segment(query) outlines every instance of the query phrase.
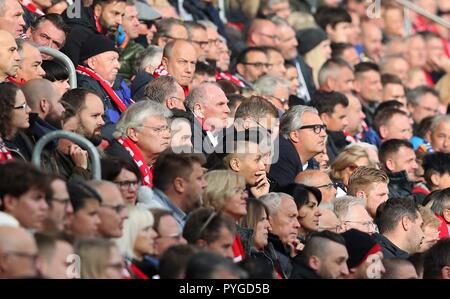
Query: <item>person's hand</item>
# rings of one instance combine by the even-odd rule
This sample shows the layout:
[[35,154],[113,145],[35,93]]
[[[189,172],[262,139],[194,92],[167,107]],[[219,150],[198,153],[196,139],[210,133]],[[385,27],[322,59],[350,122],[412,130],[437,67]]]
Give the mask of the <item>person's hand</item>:
[[265,171],[258,171],[256,174],[256,186],[250,188],[251,193],[252,193],[255,198],[258,198],[268,193],[270,188],[270,184],[267,178],[266,173]]
[[290,252],[290,256],[293,257],[297,256],[304,248],[305,245],[298,239],[293,240],[295,241],[290,242],[287,244],[289,248]]
[[71,158],[75,165],[76,166],[85,169],[87,169],[88,159],[88,152],[82,149],[77,145],[76,144],[72,144],[69,149],[69,154]]

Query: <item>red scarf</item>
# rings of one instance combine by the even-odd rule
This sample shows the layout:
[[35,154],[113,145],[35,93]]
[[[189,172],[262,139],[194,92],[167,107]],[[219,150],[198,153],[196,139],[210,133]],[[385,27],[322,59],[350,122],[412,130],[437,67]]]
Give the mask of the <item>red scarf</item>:
[[44,12],[36,7],[31,1],[27,0],[20,0],[21,5],[23,6],[28,10],[40,16],[43,16],[44,14]]
[[137,147],[131,140],[127,138],[120,137],[116,139],[128,152],[137,166],[138,166],[142,176],[143,180],[142,184],[146,186],[153,187],[153,175],[152,170],[145,161],[145,160],[141,152]]
[[27,82],[23,79],[18,80],[17,78],[10,76],[8,76],[6,80],[11,83],[15,84],[21,87],[23,85]]
[[10,152],[7,148],[1,137],[0,138],[0,161],[4,162],[2,161],[14,160],[14,158]]
[[226,80],[242,88],[245,88],[245,84],[240,80],[236,77],[227,72],[220,72],[216,71],[216,76],[215,74],[216,80]]
[[110,98],[114,103],[121,113],[123,113],[127,108],[120,98],[115,92],[107,81],[100,77],[100,75],[99,75],[89,68],[79,65],[78,65],[76,69],[78,73],[88,76],[97,81],[106,92]]
[[[170,76],[170,75],[166,69],[163,65],[162,62],[155,70],[153,74],[154,79],[155,78],[158,78],[162,76]],[[183,89],[186,98],[189,92],[189,87],[187,86],[182,86],[180,85]]]
[[233,253],[235,262],[239,262],[245,259],[245,254],[241,239],[240,240],[240,236],[237,232],[233,243],[232,246]]

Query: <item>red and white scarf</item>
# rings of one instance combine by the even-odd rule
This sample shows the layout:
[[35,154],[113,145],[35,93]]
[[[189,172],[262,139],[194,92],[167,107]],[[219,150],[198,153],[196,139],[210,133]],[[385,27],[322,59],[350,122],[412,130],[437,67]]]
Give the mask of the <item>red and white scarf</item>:
[[44,12],[35,6],[36,5],[29,0],[20,0],[21,5],[25,7],[28,10],[40,16],[43,16],[44,14]]
[[153,175],[152,170],[145,161],[145,160],[141,152],[137,147],[130,139],[122,137],[118,137],[117,140],[128,152],[132,158],[133,160],[139,168],[140,171],[143,179],[143,185],[151,187],[153,187]]
[[108,81],[104,80],[101,76],[91,69],[80,65],[78,65],[76,69],[77,72],[84,75],[88,76],[97,81],[106,92],[115,105],[119,110],[122,114],[127,108],[127,107],[120,98],[115,92]]
[[[162,62],[155,70],[153,73],[153,77],[156,78],[158,78],[162,76],[170,76],[170,75],[167,70],[163,65]],[[185,96],[187,96],[189,92],[189,88],[188,86],[184,86],[180,85],[183,89]]]
[[226,80],[242,88],[245,88],[245,84],[235,76],[227,72],[220,72],[216,71],[216,75],[215,76],[217,81],[220,80]]
[[0,161],[14,160],[14,158],[10,152],[7,148],[2,138],[0,136]]

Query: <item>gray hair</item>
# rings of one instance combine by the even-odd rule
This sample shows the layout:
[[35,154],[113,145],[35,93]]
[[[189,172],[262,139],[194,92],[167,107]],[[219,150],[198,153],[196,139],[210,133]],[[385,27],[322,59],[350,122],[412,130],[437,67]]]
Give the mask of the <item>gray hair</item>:
[[276,15],[274,16],[270,19],[277,27],[280,26],[287,26],[291,27],[287,21],[287,20],[284,19]]
[[136,58],[135,73],[137,73],[145,70],[145,68],[151,66],[149,67],[155,68],[159,66],[161,62],[163,53],[163,49],[157,46],[153,45],[149,45],[146,49],[139,54]]
[[215,87],[220,88],[218,84],[210,82],[206,82],[198,85],[191,90],[186,98],[184,103],[186,107],[192,111],[195,104],[200,102],[201,103],[207,103],[208,95],[208,88]]
[[141,126],[148,117],[163,117],[169,119],[172,115],[169,109],[159,103],[152,101],[143,101],[132,104],[121,116],[117,124],[115,131],[113,135],[115,138],[120,137],[127,137],[127,130],[130,128],[137,128]]
[[20,56],[22,57],[23,53],[24,46],[27,44],[28,45],[37,49],[38,49],[39,45],[32,41],[23,39],[22,38],[18,38],[15,40],[18,48],[17,49]]
[[437,128],[441,122],[443,122],[450,123],[450,115],[446,114],[448,115],[440,115],[433,117],[430,127],[430,131],[433,133]]
[[380,61],[379,66],[382,74],[385,70],[388,65],[392,63],[393,60],[397,59],[401,59],[407,62],[406,58],[401,54],[390,54],[392,55],[387,55],[383,57]]
[[360,142],[356,143],[352,143],[346,146],[345,148],[360,147],[364,148],[365,149],[371,149],[375,151],[376,152],[378,152],[378,148],[374,145],[366,142]]
[[264,96],[272,96],[275,94],[276,88],[280,86],[283,88],[290,90],[290,82],[284,78],[279,76],[268,75],[264,75],[255,82],[254,85],[255,90],[261,95]]
[[409,105],[415,106],[419,105],[422,97],[426,94],[430,93],[434,95],[435,97],[439,98],[439,95],[437,91],[433,88],[425,85],[422,85],[408,91],[406,95],[407,95],[407,100]]
[[319,70],[318,77],[319,86],[323,86],[326,82],[329,77],[333,77],[335,80],[339,75],[339,71],[343,68],[347,68],[353,72],[353,68],[352,67],[349,63],[344,60],[340,58],[331,58],[326,61]]
[[355,197],[353,196],[343,196],[333,201],[333,210],[340,221],[345,220],[348,216],[350,208],[354,206],[359,205],[365,208],[366,207],[366,203],[364,199]]
[[280,124],[280,133],[283,137],[287,138],[289,137],[289,133],[299,128],[303,125],[303,116],[305,112],[309,112],[314,113],[318,115],[317,109],[307,106],[297,105],[292,107],[281,117]]
[[218,29],[218,27],[212,22],[208,20],[200,20],[197,22],[207,28],[212,28],[212,29],[217,31]]
[[268,208],[269,214],[271,216],[275,215],[278,211],[281,204],[281,197],[285,197],[293,199],[290,195],[285,193],[279,192],[271,192],[264,195],[257,199],[260,201]]

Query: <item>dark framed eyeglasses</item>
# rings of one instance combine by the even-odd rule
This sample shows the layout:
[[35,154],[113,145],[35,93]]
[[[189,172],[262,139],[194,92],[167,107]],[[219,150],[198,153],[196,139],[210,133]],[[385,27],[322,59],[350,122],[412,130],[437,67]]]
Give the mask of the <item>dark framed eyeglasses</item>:
[[280,41],[280,37],[277,35],[271,35],[260,32],[258,32],[259,34],[269,38],[275,41]]
[[317,186],[314,186],[319,189],[324,188],[328,189],[335,188],[335,187],[334,183],[330,183],[326,184]]
[[22,109],[27,109],[25,108],[29,107],[27,103],[26,102],[18,106],[16,106],[13,108],[17,110]]
[[109,208],[113,210],[118,214],[120,214],[124,209],[125,211],[126,206],[122,204],[116,205],[114,206],[112,205],[103,204],[100,206]]
[[270,68],[272,65],[270,63],[254,62],[245,62],[242,64],[246,65],[250,65],[255,67],[256,68],[260,69],[264,67],[266,68]]
[[114,183],[118,185],[120,189],[129,189],[131,187],[135,188],[136,187],[140,184],[139,183],[137,180],[128,180],[124,181],[114,181]]
[[342,225],[340,224],[339,224],[335,226],[327,226],[323,227],[319,226],[318,230],[321,231],[328,230],[326,231],[331,231],[336,233],[340,233],[342,229]]
[[209,45],[209,41],[200,41],[192,40],[190,41],[196,44],[200,46],[199,47],[203,49],[204,48],[208,46]]
[[315,134],[320,134],[323,129],[325,131],[327,128],[327,126],[323,124],[315,124],[313,125],[304,125],[297,129],[301,130],[308,129],[312,129]]
[[187,41],[187,39],[185,38],[179,38],[168,35],[162,35],[162,37],[164,37],[168,39],[177,40],[182,40]]
[[70,203],[70,199],[68,198],[63,199],[57,198],[53,198],[55,197],[51,198],[51,201],[57,202],[65,206],[66,208]]

